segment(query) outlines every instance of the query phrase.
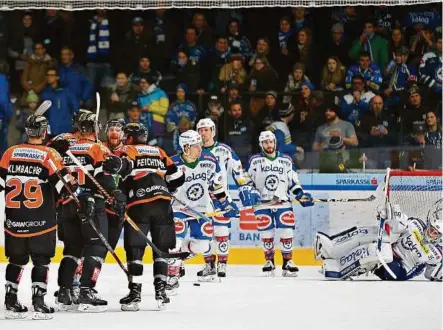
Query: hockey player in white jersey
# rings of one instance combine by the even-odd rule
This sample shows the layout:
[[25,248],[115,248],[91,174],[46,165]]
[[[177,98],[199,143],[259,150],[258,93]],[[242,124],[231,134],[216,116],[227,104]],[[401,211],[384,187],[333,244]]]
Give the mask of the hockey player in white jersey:
[[[402,212],[399,205],[387,203],[377,209],[379,218],[385,219],[390,228],[389,235],[384,237],[381,251],[382,257],[399,281],[409,280],[419,275],[424,271],[424,277],[432,281],[442,281],[442,234],[443,230],[442,205],[441,198],[430,209],[425,223],[422,219],[409,217]],[[317,232],[314,244],[315,248],[315,256],[317,260],[323,260],[322,272],[327,279],[341,280],[366,273],[372,272],[382,280],[395,280],[380,263],[376,254],[378,225],[371,227],[354,227],[332,236]]]
[[[227,145],[214,140],[216,133],[215,123],[209,118],[204,118],[199,121],[196,127],[198,132],[202,138],[204,151],[209,152],[215,156],[219,164],[223,180],[223,187],[227,195],[229,196],[228,178],[232,178],[238,189],[240,199],[244,207],[256,205],[260,203],[260,194],[254,187],[250,179],[244,171],[240,159],[234,150]],[[214,239],[211,244],[211,250],[203,256],[206,262],[205,269],[209,272],[216,274],[220,277],[226,277],[226,268],[229,251],[229,233],[231,225],[231,218],[225,215],[223,217],[213,217],[214,233]],[[221,208],[218,201],[214,199],[214,205],[217,210]],[[217,268],[215,267],[216,255],[218,259]]]
[[262,271],[268,275],[273,275],[275,269],[274,256],[275,252],[274,247],[274,240],[275,230],[279,231],[281,247],[281,251],[283,259],[283,276],[297,276],[298,269],[292,260],[293,240],[295,225],[295,219],[292,207],[291,200],[293,198],[297,199],[303,207],[309,206],[313,205],[312,195],[304,191],[299,182],[297,173],[290,157],[282,154],[276,150],[276,139],[274,134],[269,131],[262,131],[259,137],[259,144],[262,152],[251,157],[249,165],[248,173],[257,189],[261,192],[262,201],[265,205],[255,208],[255,213],[262,242],[266,262]]
[[[198,212],[205,213],[211,213],[215,211],[212,195],[218,202],[222,210],[226,212],[226,217],[235,217],[239,210],[235,203],[228,197],[222,183],[223,180],[219,165],[215,157],[210,153],[202,151],[202,139],[196,131],[190,130],[181,134],[179,138],[179,143],[183,151],[181,154],[175,155],[171,158],[179,169],[185,173],[185,183],[173,194],[176,198]],[[174,213],[174,218],[176,230],[177,244],[177,248],[184,252],[189,252],[194,255],[208,253],[211,249],[210,244],[213,234],[213,224],[208,219],[200,218],[190,210],[175,200],[172,205]],[[170,264],[168,275],[169,275],[169,289],[176,288],[178,283],[179,261],[177,261],[173,264]],[[206,268],[196,274],[200,281],[213,280],[215,273],[208,272]],[[190,230],[190,238],[185,239],[188,229]],[[194,217],[194,219],[189,220],[190,217]]]

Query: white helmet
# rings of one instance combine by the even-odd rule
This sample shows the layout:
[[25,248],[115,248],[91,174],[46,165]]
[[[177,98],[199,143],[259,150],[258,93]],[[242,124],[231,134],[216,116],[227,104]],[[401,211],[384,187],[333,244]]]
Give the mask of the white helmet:
[[202,139],[201,137],[196,131],[192,130],[188,130],[180,135],[179,138],[179,144],[183,151],[184,151],[186,145],[187,146],[198,144],[202,145]]
[[[266,141],[270,140],[274,140],[275,144],[276,144],[276,138],[273,132],[269,131],[262,131],[259,136],[259,145],[262,151],[264,151],[263,147],[263,143]],[[273,153],[275,150],[276,146],[275,147]]]
[[440,240],[442,236],[443,232],[443,222],[442,207],[442,203],[443,199],[440,199],[432,206],[428,213],[427,220],[427,227],[426,235],[429,241],[434,242]]
[[212,130],[212,137],[214,138],[216,134],[216,129],[215,124],[212,119],[208,118],[205,118],[198,121],[196,128],[197,132],[198,132],[200,128],[211,128]]

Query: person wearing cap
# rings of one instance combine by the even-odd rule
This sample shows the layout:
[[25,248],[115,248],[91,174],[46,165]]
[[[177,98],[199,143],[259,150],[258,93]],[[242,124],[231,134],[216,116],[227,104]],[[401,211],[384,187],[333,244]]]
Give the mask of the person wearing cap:
[[139,17],[134,17],[132,20],[132,26],[131,30],[127,32],[124,38],[123,44],[120,50],[120,61],[121,65],[120,70],[123,70],[127,72],[131,72],[138,66],[140,58],[148,52],[152,50],[154,46],[152,34],[145,28],[145,23],[143,18]]
[[197,111],[195,105],[190,101],[185,99],[188,92],[186,85],[182,84],[178,84],[176,88],[176,99],[170,106],[166,119],[167,127],[167,132],[172,133],[178,129],[179,123],[182,117],[186,117],[189,121],[192,128],[196,120],[197,115]]
[[442,35],[441,30],[435,33],[436,47],[435,51],[426,53],[422,58],[420,63],[419,70],[420,82],[429,88],[439,97],[441,103],[442,83],[443,78],[442,57]]
[[163,144],[163,139],[166,135],[166,117],[169,106],[169,100],[167,94],[160,88],[156,86],[154,77],[149,76],[145,78],[141,78],[139,86],[141,89],[141,93],[137,99],[138,103],[142,110],[141,122],[147,126],[152,128],[150,131],[151,136],[157,137],[158,144],[161,148]]
[[363,114],[369,111],[369,101],[376,95],[371,91],[366,90],[365,85],[365,81],[363,77],[359,75],[354,75],[351,81],[351,88],[350,92],[342,97],[341,101],[340,112],[340,116],[355,125],[360,119]]
[[398,106],[398,119],[401,125],[402,134],[403,142],[407,144],[408,139],[410,134],[412,134],[414,124],[419,124],[423,126],[426,118],[426,114],[429,110],[428,106],[423,105],[421,92],[417,85],[413,85],[407,92],[407,98],[408,96],[407,104],[403,106],[400,103]]
[[[141,114],[142,112],[137,101],[133,101],[130,105],[127,111],[127,117],[125,118],[125,122],[128,123],[140,123],[141,121]],[[150,129],[148,126],[148,133]]]
[[348,38],[345,36],[345,32],[343,24],[338,22],[333,24],[330,31],[331,33],[330,37],[326,44],[324,48],[324,60],[329,57],[337,57],[345,67],[349,67],[353,62],[350,58],[348,54],[351,45]]
[[397,104],[400,100],[402,91],[406,89],[417,81],[417,71],[415,67],[408,64],[407,65],[409,50],[404,46],[395,50],[395,59],[390,62],[385,71],[385,80],[387,83],[387,87],[383,92],[387,100],[387,106],[390,107]]
[[345,80],[346,88],[350,90],[351,86],[352,79],[355,75],[359,75],[364,78],[366,86],[371,90],[375,92],[379,90],[381,85],[383,81],[382,74],[378,65],[371,61],[371,55],[367,52],[361,52],[359,59],[359,63],[351,66],[348,70]]
[[[219,125],[221,120],[223,119],[224,108],[221,103],[219,97],[216,95],[211,95],[208,101],[207,108],[205,112],[205,116],[206,118],[210,118],[217,124],[215,125]],[[218,128],[216,131],[219,132]]]
[[17,129],[20,131],[21,135],[21,142],[23,143],[27,141],[27,135],[25,131],[25,123],[27,119],[30,115],[34,114],[37,108],[38,108],[39,102],[40,101],[39,97],[36,93],[32,92],[33,93],[29,93],[26,99],[27,105],[27,107],[23,108],[20,109],[20,113],[18,117],[16,118],[16,122],[15,124]]

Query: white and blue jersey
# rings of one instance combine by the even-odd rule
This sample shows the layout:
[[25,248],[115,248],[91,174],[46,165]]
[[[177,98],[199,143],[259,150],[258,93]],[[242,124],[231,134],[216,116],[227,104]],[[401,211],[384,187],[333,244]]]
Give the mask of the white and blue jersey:
[[419,65],[420,82],[428,87],[437,93],[441,93],[442,91],[443,70],[442,65],[442,56],[432,52],[424,54],[421,60],[420,67]]

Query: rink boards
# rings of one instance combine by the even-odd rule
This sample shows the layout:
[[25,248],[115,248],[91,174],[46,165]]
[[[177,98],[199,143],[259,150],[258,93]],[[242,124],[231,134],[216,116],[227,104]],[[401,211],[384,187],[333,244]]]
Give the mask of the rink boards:
[[[384,174],[299,174],[300,181],[305,190],[309,190],[315,198],[364,198],[374,195],[378,198],[370,202],[316,203],[314,207],[304,208],[297,203],[293,205],[296,221],[296,229],[294,235],[294,242],[295,248],[294,259],[297,264],[304,265],[314,265],[318,264],[313,257],[312,241],[317,231],[334,232],[348,228],[354,225],[376,225],[375,213],[376,207],[383,199],[381,192],[377,187],[383,180]],[[246,212],[242,212],[240,219],[233,219],[231,233],[231,246],[229,258],[229,264],[263,264],[263,256],[259,233],[256,229],[255,218]],[[120,258],[125,261],[125,254],[122,246],[123,242],[121,237],[116,251]],[[4,237],[0,234],[0,263],[5,261],[3,245]],[[58,241],[57,252],[54,261],[60,262],[63,243]],[[232,198],[237,199],[237,191],[234,186],[230,186]],[[146,252],[144,262],[152,262],[151,254]],[[188,261],[190,263],[201,263],[203,258],[195,258]],[[281,263],[280,253],[276,253],[276,262]],[[3,210],[3,204],[4,198],[0,197],[0,209]],[[115,262],[109,255],[106,262]],[[438,186],[441,194],[441,177]],[[3,219],[0,220],[0,227],[3,227]],[[278,235],[276,241],[276,247],[279,241]],[[1,211],[0,217],[5,216]]]

